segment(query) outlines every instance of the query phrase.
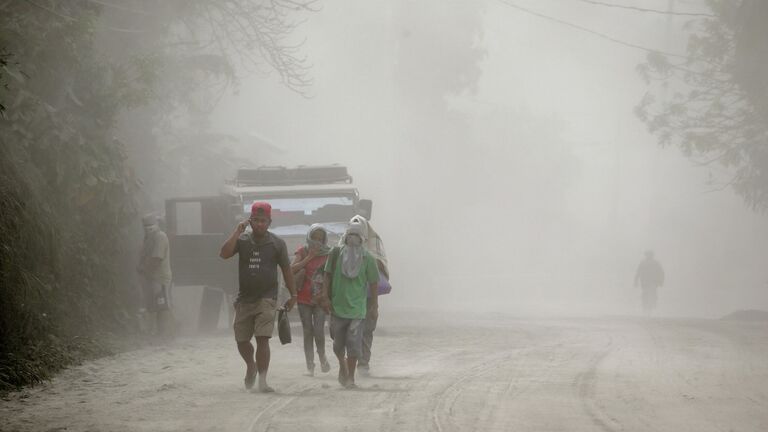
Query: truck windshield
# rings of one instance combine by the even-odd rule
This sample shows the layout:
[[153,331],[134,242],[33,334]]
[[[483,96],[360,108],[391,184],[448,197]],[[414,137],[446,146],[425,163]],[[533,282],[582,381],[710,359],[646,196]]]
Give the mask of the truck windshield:
[[248,216],[252,204],[256,201],[263,201],[269,203],[272,207],[272,226],[307,225],[314,223],[323,223],[348,221],[355,213],[354,200],[352,196],[336,195],[338,196],[305,196],[252,198],[243,200],[243,214]]

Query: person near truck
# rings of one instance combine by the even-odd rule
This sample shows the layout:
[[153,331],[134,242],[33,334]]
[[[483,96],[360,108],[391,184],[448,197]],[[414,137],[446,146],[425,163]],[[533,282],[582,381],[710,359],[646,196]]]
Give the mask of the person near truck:
[[153,214],[147,214],[142,219],[142,224],[144,228],[144,238],[137,271],[141,277],[143,306],[150,318],[150,332],[164,338],[171,337],[171,319],[169,299],[172,276],[170,261],[170,249],[168,237],[160,228],[157,216]]
[[321,224],[313,224],[308,231],[306,238],[306,244],[299,247],[295,253],[291,268],[297,283],[297,299],[299,313],[303,330],[303,345],[308,375],[314,376],[315,367],[314,358],[314,348],[316,347],[322,372],[328,372],[330,367],[325,350],[325,328],[326,314],[320,303],[319,298],[323,280],[323,269],[331,249],[328,245],[328,234]]
[[[285,242],[279,237],[268,231],[271,221],[271,204],[264,202],[253,202],[249,219],[240,222],[221,248],[219,257],[227,259],[239,254],[239,289],[235,305],[235,317],[233,327],[238,351],[246,364],[244,383],[246,389],[253,388],[258,374],[258,391],[267,393],[275,390],[267,384],[267,376],[270,360],[270,352],[269,341],[273,332],[277,306],[278,284],[278,275],[277,270],[279,266],[291,297],[283,307],[289,312],[296,302],[297,296]],[[250,340],[255,337],[257,345],[254,358],[254,349]],[[245,231],[250,224],[251,231]]]
[[355,373],[357,362],[362,356],[362,341],[365,321],[367,314],[376,319],[378,312],[378,292],[379,272],[374,258],[364,247],[363,227],[360,223],[354,222],[349,225],[342,240],[343,246],[334,249],[326,262],[322,295],[324,307],[327,313],[331,313],[331,334],[334,339],[333,350],[339,361],[339,370],[338,379],[340,384],[347,388],[355,388]]

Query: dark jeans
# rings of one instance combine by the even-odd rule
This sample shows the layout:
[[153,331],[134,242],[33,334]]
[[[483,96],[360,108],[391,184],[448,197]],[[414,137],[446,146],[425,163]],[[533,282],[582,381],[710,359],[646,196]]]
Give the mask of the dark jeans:
[[373,339],[373,334],[376,328],[377,324],[377,319],[371,318],[369,314],[367,314],[364,324],[362,354],[362,358],[359,359],[359,366],[365,368],[369,366],[371,355],[371,351]]
[[319,358],[321,362],[326,362],[324,329],[325,319],[325,313],[320,306],[314,305],[299,304],[298,307],[303,330],[304,350],[307,368],[314,369],[314,360],[313,345],[316,345]]
[[340,360],[345,357],[357,359],[360,359],[362,355],[362,336],[364,325],[364,319],[358,319],[342,318],[332,314],[331,319],[330,327],[334,336],[333,351]]

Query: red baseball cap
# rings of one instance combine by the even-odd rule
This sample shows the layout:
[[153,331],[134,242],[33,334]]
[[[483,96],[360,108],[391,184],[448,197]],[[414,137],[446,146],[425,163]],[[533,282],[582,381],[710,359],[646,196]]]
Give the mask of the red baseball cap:
[[257,202],[252,203],[251,210],[251,217],[256,216],[263,216],[271,220],[271,211],[272,209],[270,204],[265,202]]

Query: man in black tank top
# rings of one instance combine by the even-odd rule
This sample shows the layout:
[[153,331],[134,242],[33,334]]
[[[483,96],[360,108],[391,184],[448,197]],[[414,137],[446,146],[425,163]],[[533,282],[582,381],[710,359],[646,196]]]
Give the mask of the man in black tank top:
[[[286,310],[292,309],[297,298],[285,241],[268,231],[271,220],[271,205],[264,202],[256,202],[252,205],[250,218],[240,223],[220,250],[220,257],[227,259],[239,254],[239,290],[235,306],[234,332],[238,350],[247,366],[244,382],[246,389],[251,389],[254,385],[258,374],[259,381],[258,388],[260,392],[274,392],[267,384],[266,379],[270,358],[269,340],[273,332],[278,290],[278,278],[277,267],[279,266],[291,295],[290,299],[285,305]],[[254,359],[254,348],[250,341],[252,337],[256,338],[257,345]],[[249,223],[252,229],[249,234],[244,231]]]

